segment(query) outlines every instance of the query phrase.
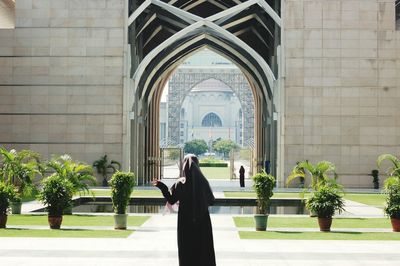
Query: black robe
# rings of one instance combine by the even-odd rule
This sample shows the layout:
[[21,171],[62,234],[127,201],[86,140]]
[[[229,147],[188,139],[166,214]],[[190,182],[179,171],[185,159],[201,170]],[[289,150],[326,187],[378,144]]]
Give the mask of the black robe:
[[[185,183],[178,182],[172,186],[171,191],[163,182],[158,182],[157,186],[162,192],[164,196],[171,205],[179,201],[178,222],[177,232],[178,237],[179,266],[212,266],[216,265],[213,241],[212,227],[210,217],[207,207],[213,203],[214,197],[207,181],[202,175],[199,177],[197,172],[198,168],[196,164],[194,171],[196,173],[187,175]],[[196,177],[194,179],[192,175]]]
[[245,170],[242,166],[239,171],[240,176],[239,174],[240,182],[240,187],[245,187],[244,174],[245,176]]

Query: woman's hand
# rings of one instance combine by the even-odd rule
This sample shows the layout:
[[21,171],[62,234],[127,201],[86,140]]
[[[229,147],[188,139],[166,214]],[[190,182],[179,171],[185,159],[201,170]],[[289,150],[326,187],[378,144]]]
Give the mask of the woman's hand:
[[155,178],[151,181],[151,182],[153,186],[157,186],[158,182],[160,182],[160,180]]

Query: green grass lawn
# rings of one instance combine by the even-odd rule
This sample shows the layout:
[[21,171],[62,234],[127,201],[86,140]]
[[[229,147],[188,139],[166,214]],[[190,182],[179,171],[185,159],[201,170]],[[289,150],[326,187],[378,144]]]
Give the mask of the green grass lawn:
[[371,233],[349,232],[287,232],[267,231],[263,232],[249,231],[240,231],[239,235],[241,239],[279,239],[302,240],[400,240],[400,234],[388,232],[389,233]]
[[202,167],[201,170],[204,175],[207,179],[230,179],[229,167]]
[[372,206],[383,208],[385,203],[386,195],[382,194],[358,194],[348,193],[350,194],[345,194],[345,198],[349,200],[355,201],[361,203]]
[[[346,193],[343,198],[350,200],[376,207],[383,208],[385,203],[386,195],[382,194],[376,194]],[[243,197],[256,198],[255,192],[239,192],[241,191],[236,192],[224,191],[225,197],[233,197],[238,198]],[[295,192],[293,193],[282,193],[278,192],[273,194],[273,198],[301,198],[300,193]],[[304,194],[305,199],[310,194],[308,193]]]
[[51,229],[46,230],[24,229],[0,229],[0,237],[37,237],[60,238],[125,238],[129,236],[134,231],[130,230],[81,230],[71,229],[49,230]]
[[[62,225],[67,226],[113,226],[114,224],[113,216],[109,215],[64,215]],[[9,215],[8,218],[7,225],[11,226],[14,225],[41,225],[43,226],[48,225],[47,215]],[[128,226],[140,226],[149,219],[149,216],[128,216]]]
[[[391,228],[391,224],[389,219],[383,218],[333,218],[332,228]],[[268,219],[268,228],[318,228],[318,223],[317,218],[307,217],[278,217],[270,216]],[[233,217],[236,227],[248,227],[255,228],[254,218],[252,217]]]

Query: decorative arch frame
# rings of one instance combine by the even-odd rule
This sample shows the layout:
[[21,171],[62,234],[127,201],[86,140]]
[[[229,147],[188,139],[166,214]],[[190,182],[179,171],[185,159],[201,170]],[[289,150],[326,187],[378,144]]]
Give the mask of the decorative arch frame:
[[[254,97],[255,107],[255,140],[257,144],[254,153],[256,160],[255,171],[263,167],[264,161],[269,160],[273,170],[276,151],[274,140],[276,126],[273,122],[272,115],[275,109],[274,102],[274,93],[277,88],[277,71],[271,69],[266,57],[261,55],[262,50],[257,50],[237,36],[248,29],[243,29],[237,32],[231,32],[232,25],[236,26],[243,22],[241,15],[261,9],[269,19],[261,18],[256,11],[251,18],[255,20],[269,33],[265,38],[273,39],[273,47],[269,47],[271,42],[255,32],[255,36],[261,39],[262,43],[274,53],[279,50],[280,36],[281,19],[275,11],[265,0],[231,1],[236,4],[226,5],[226,9],[206,17],[196,15],[183,8],[174,6],[175,0],[167,3],[160,0],[147,0],[137,1],[140,5],[129,9],[134,10],[127,20],[127,32],[129,36],[130,52],[128,61],[131,67],[127,72],[130,76],[128,99],[123,106],[126,111],[126,143],[132,148],[125,150],[123,157],[130,162],[130,169],[136,173],[139,179],[139,183],[146,183],[158,175],[159,167],[158,125],[159,121],[158,111],[162,91],[168,79],[178,66],[188,57],[199,50],[205,47],[225,57],[238,66],[248,81]],[[160,42],[155,44],[145,53],[140,48],[154,42],[158,33],[157,29],[144,40],[134,43],[151,23],[152,12],[173,25],[165,30],[173,34],[167,38],[160,36]],[[270,30],[269,24],[274,24],[275,33]],[[257,31],[253,27],[250,31]]]

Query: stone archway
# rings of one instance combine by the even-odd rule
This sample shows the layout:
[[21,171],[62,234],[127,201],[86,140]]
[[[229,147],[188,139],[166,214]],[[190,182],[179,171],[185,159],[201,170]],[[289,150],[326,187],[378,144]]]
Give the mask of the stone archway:
[[280,41],[280,0],[224,1],[217,5],[210,1],[200,2],[194,6],[186,5],[190,0],[166,2],[159,0],[131,0],[130,5],[130,14],[127,27],[130,48],[131,78],[129,96],[124,109],[129,112],[125,119],[126,130],[125,145],[132,149],[125,149],[124,158],[129,158],[131,169],[137,174],[140,183],[145,183],[157,175],[159,153],[158,140],[159,109],[161,94],[167,80],[182,61],[200,49],[207,48],[225,57],[237,66],[248,81],[254,98],[255,130],[255,148],[254,153],[256,170],[264,166],[264,161],[271,161],[271,171],[275,171],[275,162],[277,150],[276,137],[277,122],[273,120],[277,102],[273,99],[278,87],[278,53]]

